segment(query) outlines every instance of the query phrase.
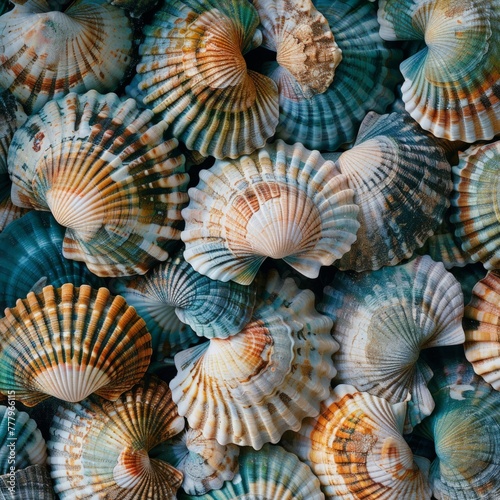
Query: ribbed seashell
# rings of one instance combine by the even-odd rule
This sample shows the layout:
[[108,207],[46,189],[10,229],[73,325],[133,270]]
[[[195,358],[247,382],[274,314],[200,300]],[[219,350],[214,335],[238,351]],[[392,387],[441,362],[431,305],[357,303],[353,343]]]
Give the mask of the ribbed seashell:
[[342,59],[341,52],[336,43],[328,22],[322,14],[316,10],[311,0],[254,0],[253,4],[256,8],[259,15],[262,28],[263,40],[262,46],[276,53],[277,62],[283,70],[287,71],[300,87],[304,97],[309,98],[316,94],[325,92],[332,82],[336,68]]
[[51,396],[67,401],[76,402],[95,392],[105,398],[113,400],[140,380],[146,371],[151,357],[151,339],[144,322],[121,296],[111,297],[107,288],[101,288],[97,291],[86,285],[76,288],[70,282],[58,289],[47,285],[40,294],[29,293],[26,299],[19,299],[15,308],[6,309],[4,318],[0,319],[0,392],[16,391],[16,399],[31,407]]
[[266,444],[259,452],[247,447],[241,449],[239,461],[240,465],[239,472],[232,481],[227,481],[221,489],[209,492],[202,496],[179,495],[179,499],[206,500],[210,499],[225,500],[242,499],[255,500],[323,500],[324,496],[321,492],[318,479],[307,465],[303,463],[293,454],[278,446]]
[[347,176],[349,186],[354,192],[354,203],[360,207],[358,219],[361,225],[351,249],[335,265],[343,270],[361,271],[378,269],[386,265],[394,265],[411,256],[416,248],[422,246],[426,240],[438,227],[449,204],[448,198],[452,188],[451,169],[443,151],[429,133],[425,133],[407,114],[392,113],[381,116],[372,112],[365,117],[353,148],[341,154],[336,163],[341,173]]
[[70,283],[78,287],[83,284],[87,284],[95,288],[105,286],[105,281],[91,273],[83,263],[67,259],[62,254],[62,247],[65,229],[57,223],[53,216],[49,212],[32,211],[10,224],[0,236],[0,305],[1,313],[7,307],[15,307],[17,299],[25,297],[31,291],[38,293],[47,285],[53,285],[56,289],[66,283]]
[[380,36],[386,40],[424,40],[426,46],[399,66],[405,79],[402,89],[402,96],[408,112],[422,127],[437,136],[452,140],[471,142],[483,139],[489,140],[500,131],[500,69],[498,62],[500,55],[499,45],[500,3],[496,0],[485,1],[463,0],[382,0],[379,6],[378,17],[381,25]]
[[487,269],[495,269],[500,267],[500,222],[498,194],[498,176],[500,172],[500,140],[489,144],[473,146],[460,156],[460,161],[458,166],[452,168],[453,173],[454,191],[451,202],[454,209],[450,219],[455,227],[455,235],[461,242],[462,249],[470,254],[473,260],[482,262]]
[[107,4],[105,0],[76,0],[65,7],[48,4],[46,0],[29,0],[22,4],[16,4],[14,9],[0,18],[0,85],[9,89],[24,106],[29,114],[39,111],[47,101],[61,97],[72,91],[80,93],[93,89],[102,92],[114,91],[123,77],[131,60],[132,32],[130,22],[122,10]]
[[15,498],[14,493],[19,499],[28,500],[56,500],[56,498],[48,469],[45,465],[34,465],[26,468],[15,471],[14,476],[7,474],[0,477],[0,497],[5,500]]
[[357,390],[351,385],[338,385],[321,405],[320,413],[316,418],[306,418],[298,433],[286,433],[286,447],[298,455],[301,460],[308,464],[319,479],[326,497],[332,499],[355,500],[373,498],[384,500],[406,499],[417,500],[427,500],[431,498],[431,490],[426,476],[428,461],[413,455],[402,435],[405,416],[405,403],[391,404],[385,400]]
[[141,16],[146,12],[150,10],[157,4],[159,0],[107,0],[108,3],[115,6],[125,10],[129,13],[132,17],[137,18]]
[[314,5],[327,19],[336,42],[342,53],[342,60],[336,69],[333,81],[326,91],[308,98],[304,95],[300,86],[287,71],[276,63],[267,65],[262,70],[277,83],[279,90],[280,113],[276,136],[288,142],[299,142],[311,149],[323,149],[334,151],[341,145],[354,139],[359,125],[369,110],[383,113],[388,104],[394,100],[393,90],[399,77],[397,67],[400,61],[399,50],[387,48],[378,34],[379,26],[377,22],[375,6],[363,0],[314,0]]
[[331,356],[338,346],[330,334],[331,320],[314,310],[314,294],[309,290],[299,290],[292,279],[281,280],[276,272],[271,272],[252,320],[240,333],[225,339],[211,339],[209,343],[185,350],[175,356],[175,362],[178,372],[170,384],[173,399],[178,407],[179,414],[186,417],[191,428],[200,430],[206,438],[215,438],[221,444],[232,443],[259,449],[267,442],[276,443],[287,429],[298,429],[303,418],[317,414],[320,401],[327,396],[329,384],[335,373]]
[[132,98],[123,102],[114,94],[101,95],[94,90],[80,96],[73,92],[59,100],[50,102],[37,114],[33,116],[15,133],[8,156],[9,172],[13,182],[12,199],[16,205],[43,210],[50,210],[58,222],[67,228],[63,245],[64,257],[85,262],[91,271],[100,276],[120,276],[144,273],[157,262],[168,258],[167,249],[173,240],[179,239],[182,220],[180,210],[188,200],[187,189],[188,175],[184,173],[184,158],[176,153],[176,139],[164,141],[165,123],[152,125],[153,113],[149,110],[140,111]]
[[18,410],[11,405],[9,399],[9,406],[0,405],[0,474],[9,474],[12,465],[16,470],[37,464],[44,465],[47,459],[47,450],[46,443],[35,421],[31,419],[27,413]]
[[307,277],[314,278],[318,276],[320,267],[330,265],[348,251],[356,236],[358,207],[352,203],[353,191],[347,187],[347,177],[338,174],[331,162],[325,162],[318,151],[311,152],[298,143],[293,146],[278,141],[236,161],[219,161],[209,170],[201,170],[198,187],[189,189],[190,204],[181,212],[187,224],[181,236],[186,245],[184,257],[197,271],[214,279],[225,281],[232,280],[242,284],[250,284],[266,256],[283,260]]
[[83,401],[79,404],[64,404],[53,418],[50,433],[51,437],[47,444],[49,451],[49,463],[56,493],[64,500],[99,498],[117,498],[125,500],[152,499],[174,499],[182,481],[182,474],[165,461],[151,457],[150,451],[155,447],[166,441],[183,430],[185,420],[178,416],[168,385],[158,379],[145,379],[113,402],[94,397]]
[[141,59],[136,70],[142,76],[139,88],[147,94],[144,101],[170,125],[172,133],[190,149],[198,151],[205,156],[211,155],[217,158],[235,157],[250,153],[264,145],[267,139],[273,135],[278,121],[278,97],[276,85],[271,79],[248,69],[243,54],[261,44],[263,34],[257,29],[259,18],[255,8],[246,0],[174,0],[163,3],[150,24],[143,29],[146,36],[140,48]]
[[436,346],[460,344],[464,342],[464,334],[461,323],[464,305],[460,285],[441,263],[435,263],[428,255],[394,267],[385,267],[377,271],[358,273],[349,272],[336,274],[331,287],[326,287],[319,310],[330,317],[334,323],[332,334],[341,347],[334,357],[338,382],[354,385],[357,389],[386,399],[392,404],[405,401],[410,394],[412,400],[407,424],[410,428],[431,412],[434,404],[425,385],[433,373],[419,357],[421,350]]
[[[139,314],[151,318],[151,322],[161,327],[161,317],[169,315],[166,311],[173,307],[176,315],[183,323],[188,324],[198,336],[224,338],[239,333],[250,320],[256,301],[256,285],[245,286],[237,283],[216,281],[198,273],[182,258],[182,252],[178,252],[164,262],[152,269],[145,275],[128,282],[116,279],[112,287],[138,309]],[[145,315],[140,314],[145,309]]]

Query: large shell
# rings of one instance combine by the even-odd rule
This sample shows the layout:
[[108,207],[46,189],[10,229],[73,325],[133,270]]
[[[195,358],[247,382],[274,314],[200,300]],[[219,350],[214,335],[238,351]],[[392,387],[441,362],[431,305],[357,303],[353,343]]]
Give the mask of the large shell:
[[417,500],[427,500],[431,498],[431,492],[426,476],[427,460],[415,458],[402,436],[405,414],[405,402],[392,405],[385,400],[357,390],[350,385],[339,385],[331,392],[330,397],[321,404],[320,414],[315,418],[307,418],[297,434],[288,433],[286,446],[298,455],[300,459],[307,463],[318,477],[325,495],[331,499],[354,500],[373,498],[384,500],[406,499]]
[[409,420],[410,427],[432,411],[433,403],[425,384],[432,374],[423,361],[419,361],[420,350],[434,346],[460,344],[464,342],[464,334],[461,324],[464,304],[460,285],[441,263],[436,263],[425,255],[403,265],[383,268],[377,271],[361,273],[337,273],[331,287],[325,288],[323,302],[318,308],[332,319],[334,323],[332,334],[341,347],[333,357],[337,371],[337,380],[342,383],[352,384],[358,389],[386,399],[391,403],[403,402],[411,394],[412,404]]
[[5,318],[0,319],[0,392],[16,391],[16,399],[31,407],[52,395],[66,401],[77,402],[94,392],[112,401],[139,381],[147,369],[151,355],[151,339],[144,322],[122,297],[111,297],[107,288],[101,288],[97,291],[86,285],[77,288],[68,283],[57,289],[51,286],[45,287],[40,294],[29,293],[26,299],[17,301],[16,307],[5,310]]
[[331,357],[338,346],[329,333],[331,322],[326,316],[318,314],[314,308],[314,294],[309,290],[299,290],[292,279],[281,280],[276,272],[271,272],[260,302],[254,313],[253,320],[238,334],[226,339],[211,339],[209,343],[183,351],[174,357],[178,373],[171,382],[172,396],[178,407],[180,414],[186,417],[191,428],[200,429],[206,438],[215,438],[222,444],[250,445],[259,450],[266,441],[276,443],[287,429],[299,429],[302,418],[317,414],[320,401],[327,396],[329,384],[335,373]]
[[266,140],[273,135],[278,121],[278,98],[276,86],[271,79],[248,69],[243,54],[262,43],[262,33],[257,29],[259,18],[254,7],[247,0],[172,0],[163,4],[150,25],[145,28],[146,37],[140,48],[141,59],[136,71],[142,76],[139,88],[147,94],[144,101],[169,124],[174,135],[185,143],[188,148],[198,151],[205,156],[211,155],[220,158],[228,157],[235,158],[243,154],[247,154],[264,145]]
[[37,112],[49,100],[61,97],[72,91],[81,93],[93,89],[103,92],[114,91],[131,61],[132,33],[130,22],[122,10],[107,4],[105,0],[76,0],[63,9],[52,6],[45,0],[29,0],[22,4],[16,4],[14,9],[0,18],[0,86],[9,88],[29,113]]
[[424,128],[438,137],[469,142],[491,138],[500,131],[500,67],[498,63],[500,55],[500,45],[498,41],[500,34],[500,2],[493,0],[483,1],[467,0],[381,0],[379,9],[380,35],[387,40],[425,40],[425,47],[402,63],[400,68],[405,80],[401,90],[407,111]]
[[135,500],[148,498],[175,499],[175,494],[182,481],[182,474],[168,463],[150,456],[150,450],[181,432],[185,421],[178,415],[167,384],[156,379],[145,379],[114,402],[109,402],[96,397],[85,400],[78,404],[66,405],[59,408],[50,428],[51,439],[47,443],[52,477],[55,482],[55,490],[62,499],[119,498],[125,500]]
[[437,229],[449,204],[448,197],[453,186],[450,178],[451,168],[444,153],[431,136],[423,131],[409,116],[395,113],[380,116],[375,113],[369,113],[364,120],[353,148],[341,154],[336,163],[341,173],[347,176],[349,187],[354,190],[354,201],[360,208],[358,220],[361,224],[356,241],[351,248],[335,265],[343,270],[350,269],[357,271],[378,269],[385,265],[394,265],[411,256],[416,248],[422,246],[427,238]]
[[209,171],[201,171],[198,187],[189,189],[190,204],[182,213],[186,221],[186,227],[181,236],[186,245],[185,258],[197,271],[222,281],[232,280],[242,284],[250,284],[266,256],[283,260],[307,277],[317,278],[321,265],[330,265],[350,248],[359,225],[356,219],[358,207],[352,203],[353,191],[346,186],[346,176],[339,175],[331,162],[325,162],[318,151],[311,152],[298,143],[292,147],[279,140],[248,156],[242,157],[235,161],[218,161]]
[[63,247],[64,257],[85,262],[91,271],[100,276],[119,276],[144,273],[156,263],[168,257],[167,249],[172,240],[179,239],[182,220],[180,210],[188,199],[186,192],[188,175],[184,173],[184,161],[182,156],[176,156],[176,139],[164,140],[165,124],[151,125],[153,114],[150,110],[139,111],[133,99],[123,102],[114,94],[101,95],[93,90],[81,96],[71,93],[62,99],[48,103],[39,113],[31,117],[14,135],[8,158],[10,175],[13,181],[12,197],[15,204],[40,210],[50,210],[58,222],[67,228]]
[[56,498],[53,487],[47,467],[42,465],[34,465],[20,470],[16,470],[13,478],[11,474],[0,476],[0,497],[5,500],[15,498],[13,495],[16,494],[18,498],[25,500],[56,500]]
[[220,490],[213,491],[201,496],[180,495],[180,499],[221,500],[247,499],[252,500],[323,500],[324,496],[321,492],[319,482],[308,466],[298,460],[296,456],[280,447],[267,444],[258,452],[250,448],[242,448],[239,459],[240,465],[239,472],[232,481],[227,481]]

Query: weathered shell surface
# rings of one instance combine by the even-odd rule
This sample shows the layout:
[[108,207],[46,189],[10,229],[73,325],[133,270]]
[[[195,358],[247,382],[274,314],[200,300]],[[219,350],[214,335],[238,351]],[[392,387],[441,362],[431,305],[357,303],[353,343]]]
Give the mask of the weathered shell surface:
[[0,476],[0,498],[7,500],[12,500],[14,491],[18,498],[25,500],[56,500],[56,498],[47,466],[41,465],[34,465],[26,468],[15,471],[14,480],[10,474]]

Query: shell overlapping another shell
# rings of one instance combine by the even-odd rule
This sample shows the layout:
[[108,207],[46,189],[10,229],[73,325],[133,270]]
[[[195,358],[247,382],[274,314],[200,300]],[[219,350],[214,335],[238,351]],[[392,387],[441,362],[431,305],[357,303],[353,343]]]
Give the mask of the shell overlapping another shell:
[[18,299],[16,307],[5,310],[5,317],[0,320],[0,392],[15,391],[16,399],[28,406],[33,406],[51,396],[67,401],[80,401],[94,392],[112,401],[140,380],[146,371],[151,357],[151,339],[144,322],[121,296],[111,297],[107,288],[101,288],[97,291],[86,285],[77,288],[68,283],[57,289],[51,286],[46,286],[40,294],[29,293],[26,299]]
[[15,471],[14,478],[9,473],[0,477],[0,494],[1,498],[9,499],[13,498],[13,488],[17,497],[26,500],[57,500],[54,491],[47,466],[41,465],[34,465],[26,468]]
[[63,245],[63,254],[67,258],[85,262],[91,271],[100,276],[120,276],[144,273],[157,262],[168,259],[168,248],[172,241],[179,239],[182,220],[180,211],[188,199],[186,191],[188,176],[184,171],[184,158],[175,151],[176,139],[164,140],[165,124],[152,125],[153,114],[150,110],[139,111],[133,98],[123,102],[114,94],[101,95],[93,90],[83,95],[72,93],[62,99],[49,102],[38,114],[34,115],[15,133],[8,155],[9,171],[13,183],[12,198],[16,205],[41,210],[50,210],[58,222],[67,228]]
[[199,186],[189,189],[190,204],[182,213],[187,223],[181,237],[187,246],[183,256],[197,271],[214,279],[225,281],[232,280],[242,284],[251,283],[261,264],[268,257],[282,259],[299,272],[310,278],[317,278],[321,265],[330,265],[348,251],[356,236],[358,207],[352,202],[353,192],[347,185],[347,178],[340,174],[331,162],[325,162],[317,151],[311,152],[298,143],[293,146],[277,141],[248,156],[244,156],[234,161],[218,161],[209,171],[201,170]]

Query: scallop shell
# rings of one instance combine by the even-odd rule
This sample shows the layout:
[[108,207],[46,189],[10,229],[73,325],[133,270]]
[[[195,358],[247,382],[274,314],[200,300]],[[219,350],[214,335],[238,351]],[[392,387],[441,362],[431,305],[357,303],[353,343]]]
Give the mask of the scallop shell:
[[306,148],[317,149],[335,150],[342,144],[354,140],[359,125],[369,110],[383,113],[389,103],[394,100],[393,90],[399,77],[397,69],[400,59],[400,50],[387,48],[378,34],[379,26],[376,19],[376,7],[363,0],[315,0],[314,5],[325,16],[335,37],[335,41],[342,53],[342,60],[336,69],[333,81],[329,88],[323,93],[307,98],[298,84],[287,71],[276,63],[263,67],[263,72],[274,80],[278,85],[280,110],[279,123],[276,130],[276,136],[288,142],[301,142]]
[[17,301],[16,307],[5,310],[5,318],[0,319],[0,392],[16,391],[16,399],[28,406],[33,406],[52,395],[62,400],[75,402],[83,399],[94,392],[108,399],[114,400],[140,380],[146,371],[151,357],[151,339],[144,322],[122,297],[111,297],[107,288],[101,288],[97,291],[86,285],[76,288],[69,283],[57,289],[51,286],[46,286],[40,294],[29,293],[26,299]]
[[346,186],[346,176],[338,175],[331,162],[324,162],[318,151],[311,152],[298,143],[293,146],[278,141],[249,156],[242,157],[235,161],[216,162],[209,171],[201,170],[199,186],[189,189],[190,204],[181,212],[187,224],[181,236],[186,245],[184,257],[197,271],[214,279],[225,281],[232,280],[242,284],[250,284],[266,256],[283,260],[307,277],[314,278],[318,276],[321,265],[330,265],[350,248],[359,225],[356,219],[358,207],[352,203],[353,191]]
[[78,287],[83,284],[88,284],[94,288],[98,288],[105,285],[104,280],[92,274],[83,263],[66,259],[62,254],[62,247],[65,229],[57,223],[50,213],[37,211],[33,211],[13,222],[0,235],[0,282],[0,312],[7,307],[15,307],[18,298],[26,296],[31,290],[38,294],[45,285],[52,285],[57,288],[69,282]]
[[37,464],[44,465],[47,459],[47,450],[46,443],[35,421],[31,419],[27,413],[18,410],[13,407],[12,395],[9,394],[9,406],[0,405],[0,474],[9,474],[12,465],[15,469],[19,469]]
[[20,470],[16,470],[14,474],[14,479],[9,473],[0,477],[0,498],[11,499],[14,493],[20,498],[26,500],[56,500],[56,498],[47,467],[42,465],[34,465]]
[[314,308],[314,294],[309,290],[299,290],[292,279],[282,281],[276,272],[271,272],[261,299],[254,312],[253,320],[238,334],[225,339],[211,339],[209,343],[183,351],[174,357],[178,375],[171,381],[172,397],[178,407],[179,414],[186,417],[191,428],[201,430],[205,438],[215,438],[221,444],[231,443],[260,449],[266,441],[276,443],[287,429],[299,429],[302,418],[317,414],[320,401],[327,396],[329,384],[335,373],[331,357],[338,346],[330,335],[331,321],[325,316],[318,314]]
[[60,100],[48,103],[38,114],[31,117],[15,134],[9,152],[9,172],[13,182],[12,199],[16,205],[43,210],[50,210],[58,222],[67,228],[63,246],[64,257],[84,261],[92,272],[100,276],[120,276],[144,273],[157,262],[168,258],[167,249],[173,240],[179,239],[182,220],[180,211],[189,198],[186,194],[188,175],[184,173],[183,157],[175,154],[176,139],[164,140],[165,124],[151,125],[153,114],[150,110],[139,111],[133,99],[123,102],[114,94],[101,95],[93,90],[81,96],[72,93]]
[[174,499],[182,481],[182,474],[166,462],[150,457],[150,450],[181,432],[185,421],[178,415],[167,384],[157,379],[145,379],[131,389],[114,402],[105,401],[96,397],[85,400],[78,404],[66,404],[59,409],[52,422],[48,444],[51,475],[55,483],[55,490],[61,499],[119,498],[125,500],[133,500],[149,498]]
[[263,146],[266,140],[273,135],[278,121],[278,98],[276,85],[269,78],[248,69],[243,54],[261,44],[262,34],[257,28],[260,20],[255,9],[247,0],[173,0],[162,4],[151,24],[144,29],[146,37],[140,48],[141,59],[136,70],[141,76],[139,88],[147,94],[144,101],[170,125],[174,136],[185,143],[188,148],[198,151],[205,156],[211,155],[220,158],[228,157],[235,158],[243,154],[248,154]]
[[406,264],[358,274],[352,272],[336,274],[331,287],[326,287],[319,310],[330,317],[334,323],[332,334],[341,347],[334,357],[338,382],[354,385],[357,389],[386,399],[392,404],[405,401],[410,394],[414,402],[407,423],[411,427],[432,411],[433,403],[425,383],[432,375],[425,363],[419,359],[420,351],[434,346],[460,344],[464,342],[464,334],[461,324],[463,313],[463,297],[459,283],[446,271],[441,263],[436,263],[428,256],[417,258]]
[[65,7],[54,5],[50,6],[46,0],[28,0],[0,18],[0,85],[10,90],[30,114],[39,111],[47,101],[61,97],[72,91],[80,93],[93,89],[102,92],[113,91],[118,85],[131,61],[132,33],[130,22],[122,10],[107,4],[105,0],[76,0]]
[[323,500],[325,496],[321,493],[319,482],[308,466],[298,460],[296,456],[280,447],[267,444],[258,452],[250,448],[242,448],[239,461],[240,465],[239,472],[231,482],[227,481],[220,490],[210,492],[202,496],[196,496],[180,495],[180,499],[194,499],[206,500],[210,499],[225,500],[241,499],[292,500]]
[[353,148],[341,154],[336,163],[341,173],[347,176],[349,187],[354,190],[354,201],[360,208],[358,220],[361,224],[356,241],[351,248],[335,265],[343,270],[351,269],[357,271],[374,270],[386,265],[394,265],[411,256],[416,248],[422,246],[426,240],[438,227],[449,204],[448,197],[453,186],[450,178],[451,168],[442,150],[431,136],[423,131],[407,114],[392,113],[381,116],[371,112],[365,117]]
[[498,62],[500,55],[499,44],[500,2],[496,0],[488,1],[460,0],[381,0],[378,16],[381,25],[380,36],[387,40],[425,40],[426,47],[402,63],[400,68],[405,80],[401,90],[407,111],[422,127],[438,137],[469,142],[491,138],[500,131],[500,69]]
[[426,460],[414,456],[402,435],[405,412],[405,402],[392,405],[385,400],[364,392],[360,392],[350,385],[339,385],[331,392],[330,397],[321,404],[320,414],[315,418],[307,418],[297,434],[286,434],[289,441],[286,447],[297,454],[299,458],[309,465],[320,481],[322,490],[327,498],[351,500],[374,498],[382,500],[407,499],[418,500],[431,499],[431,492],[426,475]]

